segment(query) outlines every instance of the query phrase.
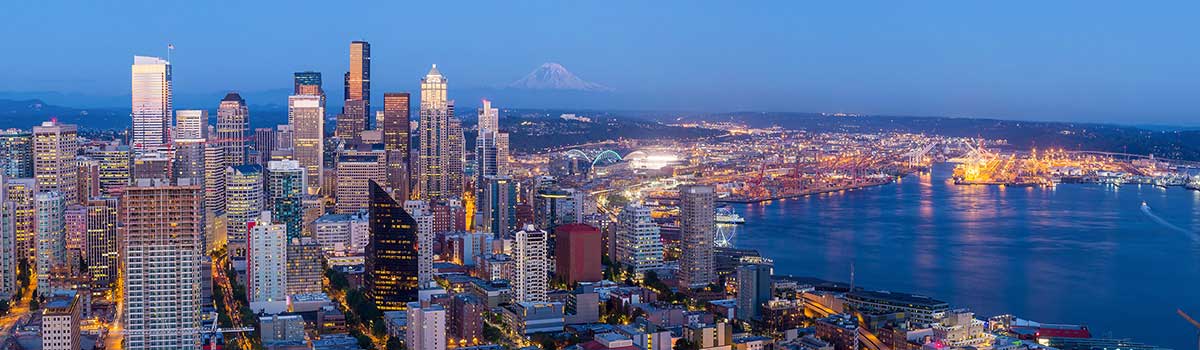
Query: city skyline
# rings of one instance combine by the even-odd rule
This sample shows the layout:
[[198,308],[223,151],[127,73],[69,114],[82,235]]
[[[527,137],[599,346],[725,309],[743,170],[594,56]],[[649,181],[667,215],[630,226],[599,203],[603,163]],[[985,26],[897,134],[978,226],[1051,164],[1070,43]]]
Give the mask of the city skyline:
[[[559,62],[583,79],[616,89],[585,104],[647,110],[684,110],[834,112],[896,115],[974,116],[1010,119],[1195,125],[1186,92],[1197,89],[1194,80],[1172,78],[1196,72],[1192,63],[1200,51],[1169,18],[1188,11],[1155,12],[1151,9],[1067,2],[1027,6],[936,3],[915,5],[877,4],[852,8],[834,4],[811,5],[771,3],[772,15],[758,8],[710,4],[677,7],[670,3],[607,8],[587,4],[578,9],[543,3],[480,5],[454,13],[463,19],[512,18],[484,35],[470,28],[448,28],[441,39],[412,35],[414,29],[383,25],[387,5],[363,15],[361,28],[329,30],[335,23],[318,20],[286,31],[269,26],[292,18],[298,9],[259,4],[229,16],[214,17],[210,7],[187,5],[170,8],[162,19],[148,18],[141,25],[154,31],[132,31],[129,27],[99,28],[77,39],[63,38],[57,26],[22,25],[30,18],[5,18],[14,39],[17,50],[44,52],[35,59],[9,56],[7,65],[33,68],[0,72],[0,96],[36,98],[39,91],[65,94],[41,96],[48,102],[97,99],[64,96],[107,96],[110,101],[122,101],[124,74],[114,65],[132,55],[166,56],[167,43],[177,45],[171,59],[177,67],[174,90],[183,101],[201,99],[184,97],[235,91],[250,93],[285,89],[292,72],[311,70],[326,73],[325,90],[340,95],[343,72],[347,72],[345,46],[351,40],[371,41],[374,63],[372,99],[379,100],[386,91],[414,91],[424,66],[439,63],[461,88],[450,97],[466,102],[477,101],[470,90],[506,86],[545,62]],[[54,12],[70,22],[92,23],[98,18],[129,18],[145,11],[124,6],[61,8],[53,5],[17,4],[17,12]],[[253,45],[219,40],[231,30],[217,25],[202,33],[176,23],[249,20],[252,13],[267,13],[252,20],[260,25],[235,27],[256,39]],[[499,104],[515,107],[565,107],[546,97],[511,103],[494,96]],[[70,62],[72,75],[61,75],[45,65]],[[71,62],[76,50],[90,51],[91,60]],[[1098,23],[1136,23],[1117,32]],[[678,15],[652,20],[649,14],[668,10]],[[122,104],[77,103],[77,107],[118,107]],[[470,52],[488,52],[492,59],[477,62]],[[247,100],[252,105],[282,105],[287,102]],[[223,52],[240,51],[244,57],[232,62]],[[412,3],[413,13],[437,10]],[[341,96],[332,96],[332,109],[341,105]],[[538,35],[551,26],[556,34]],[[627,26],[610,25],[619,17]],[[659,98],[644,98],[652,90]],[[57,37],[53,42],[38,37]]]

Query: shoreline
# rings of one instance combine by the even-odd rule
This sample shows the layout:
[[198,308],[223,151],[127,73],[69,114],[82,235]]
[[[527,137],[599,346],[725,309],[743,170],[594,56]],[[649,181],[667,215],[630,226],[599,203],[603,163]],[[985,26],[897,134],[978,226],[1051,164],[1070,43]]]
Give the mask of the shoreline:
[[[761,198],[733,199],[716,199],[716,202],[720,203],[743,204],[754,204],[778,200],[799,198],[828,193],[844,191],[850,191],[893,184],[895,183],[894,178],[884,182],[860,185],[846,186],[835,188],[816,190],[798,194],[784,195]],[[907,175],[901,176],[906,178]]]

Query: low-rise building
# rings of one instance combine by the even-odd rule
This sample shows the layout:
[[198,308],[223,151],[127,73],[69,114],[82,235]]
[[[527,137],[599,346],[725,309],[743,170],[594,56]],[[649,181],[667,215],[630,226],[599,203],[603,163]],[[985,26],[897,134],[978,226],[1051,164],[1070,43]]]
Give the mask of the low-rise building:
[[504,320],[512,330],[519,334],[526,335],[538,333],[560,332],[564,329],[563,305],[559,303],[545,303],[522,302],[509,304],[503,308],[503,314]]

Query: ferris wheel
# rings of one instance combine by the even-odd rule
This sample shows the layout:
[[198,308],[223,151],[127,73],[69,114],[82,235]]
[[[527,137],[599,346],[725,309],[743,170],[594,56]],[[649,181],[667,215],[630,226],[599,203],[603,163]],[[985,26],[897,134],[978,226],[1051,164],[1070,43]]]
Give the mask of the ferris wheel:
[[737,224],[716,223],[714,231],[714,245],[717,247],[732,247],[736,234]]

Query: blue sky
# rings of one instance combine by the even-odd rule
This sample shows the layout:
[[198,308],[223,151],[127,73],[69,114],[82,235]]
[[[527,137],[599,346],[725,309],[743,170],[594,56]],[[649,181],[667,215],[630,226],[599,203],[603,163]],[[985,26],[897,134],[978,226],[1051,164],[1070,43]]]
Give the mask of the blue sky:
[[292,71],[317,70],[325,73],[326,89],[340,95],[340,76],[347,68],[347,42],[363,38],[373,45],[373,90],[416,90],[418,80],[433,62],[450,78],[452,89],[501,85],[519,78],[545,61],[559,62],[584,79],[613,87],[630,98],[616,107],[648,109],[809,111],[910,115],[980,116],[1001,118],[1200,125],[1195,98],[1200,86],[1200,30],[1195,24],[1198,2],[1019,1],[999,2],[963,1],[753,1],[521,1],[517,2],[399,1],[374,2],[268,1],[46,1],[16,0],[0,5],[0,92],[45,91],[117,96],[128,93],[128,67],[134,54],[163,55],[168,42],[175,44],[176,91],[182,94],[287,89]]

